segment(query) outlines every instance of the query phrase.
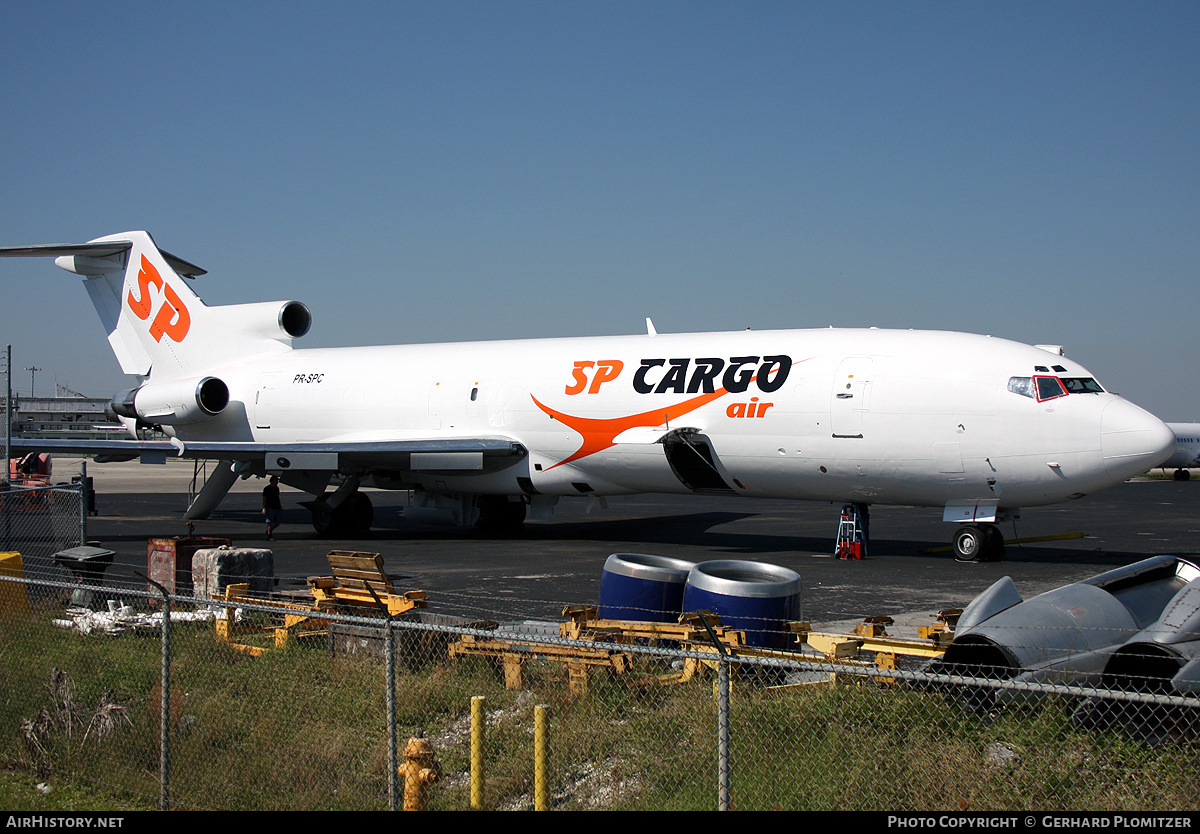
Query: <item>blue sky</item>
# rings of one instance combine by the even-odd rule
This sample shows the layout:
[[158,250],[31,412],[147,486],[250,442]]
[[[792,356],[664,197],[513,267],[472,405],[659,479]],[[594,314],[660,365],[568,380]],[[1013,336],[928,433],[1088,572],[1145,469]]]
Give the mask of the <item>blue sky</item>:
[[[4,167],[0,245],[73,242],[131,229],[150,230],[160,246],[209,270],[196,287],[209,305],[293,298],[310,305],[316,320],[305,346],[643,332],[646,315],[663,331],[869,326],[963,330],[1065,347],[1106,385],[1170,421],[1199,419],[1197,304],[1200,231],[1200,4],[1192,2],[801,2],[17,3],[0,0],[4,39],[0,55],[0,158]],[[0,343],[13,343],[16,389],[28,394],[28,365],[38,365],[37,392],[48,395],[54,380],[96,397],[127,387],[78,279],[41,260],[0,260]]]

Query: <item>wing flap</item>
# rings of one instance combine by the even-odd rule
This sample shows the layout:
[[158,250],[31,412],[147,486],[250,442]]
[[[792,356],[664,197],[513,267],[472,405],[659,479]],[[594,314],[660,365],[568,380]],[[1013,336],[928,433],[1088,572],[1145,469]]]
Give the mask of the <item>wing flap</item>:
[[132,458],[147,455],[234,461],[262,462],[269,469],[307,468],[335,470],[346,466],[367,470],[406,471],[416,469],[423,471],[450,469],[461,471],[482,471],[498,463],[511,462],[527,455],[527,450],[521,443],[506,437],[462,437],[393,440],[284,443],[228,442],[203,441],[63,440],[13,438],[12,452],[23,454],[31,451],[102,456],[111,460]]

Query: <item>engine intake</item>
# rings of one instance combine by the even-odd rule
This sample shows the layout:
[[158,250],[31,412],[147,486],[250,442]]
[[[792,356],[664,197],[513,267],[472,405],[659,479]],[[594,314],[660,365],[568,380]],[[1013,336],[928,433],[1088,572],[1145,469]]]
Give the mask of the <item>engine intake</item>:
[[312,317],[310,310],[303,303],[296,301],[287,301],[280,309],[278,313],[279,326],[287,335],[293,338],[299,338],[305,335],[311,327]]

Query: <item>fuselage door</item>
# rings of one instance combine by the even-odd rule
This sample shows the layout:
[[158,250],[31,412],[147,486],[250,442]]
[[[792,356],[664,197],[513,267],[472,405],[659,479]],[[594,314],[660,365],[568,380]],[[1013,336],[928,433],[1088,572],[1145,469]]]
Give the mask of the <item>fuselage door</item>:
[[722,473],[709,438],[693,429],[674,430],[663,439],[662,443],[670,467],[679,481],[694,492],[706,494],[735,494]]
[[836,438],[863,438],[863,416],[869,409],[869,374],[872,361],[871,357],[848,357],[840,363],[834,379],[831,404],[831,417],[832,435]]
[[280,374],[270,373],[260,376],[255,394],[254,407],[254,424],[257,429],[270,429],[272,424],[272,408],[276,394],[277,379]]

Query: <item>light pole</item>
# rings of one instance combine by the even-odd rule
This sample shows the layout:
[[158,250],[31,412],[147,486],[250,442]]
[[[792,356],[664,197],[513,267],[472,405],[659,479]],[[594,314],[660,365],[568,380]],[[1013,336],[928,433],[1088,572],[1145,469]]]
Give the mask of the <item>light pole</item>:
[[31,372],[31,391],[30,396],[32,399],[35,395],[35,388],[36,372],[43,369],[35,366],[29,366],[24,369]]
[[5,364],[4,371],[6,384],[5,409],[5,463],[3,475],[0,481],[6,489],[8,485],[11,449],[11,345],[7,345],[5,353]]

